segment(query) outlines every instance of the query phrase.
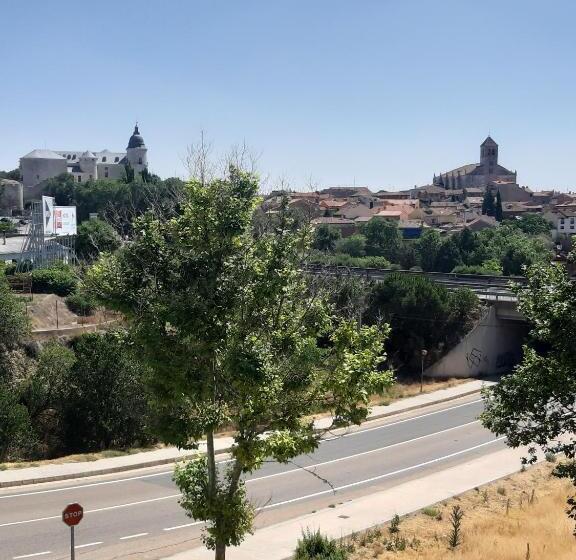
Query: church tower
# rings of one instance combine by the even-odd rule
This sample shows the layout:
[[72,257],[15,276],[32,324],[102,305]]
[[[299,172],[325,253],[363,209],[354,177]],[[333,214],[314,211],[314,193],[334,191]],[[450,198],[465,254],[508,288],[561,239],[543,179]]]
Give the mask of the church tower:
[[480,164],[485,167],[485,173],[489,175],[495,172],[496,167],[498,164],[498,145],[489,135],[481,145]]
[[130,164],[136,173],[141,173],[147,166],[147,149],[145,145],[144,140],[139,131],[138,124],[136,124],[132,135],[129,140],[127,148],[127,159]]

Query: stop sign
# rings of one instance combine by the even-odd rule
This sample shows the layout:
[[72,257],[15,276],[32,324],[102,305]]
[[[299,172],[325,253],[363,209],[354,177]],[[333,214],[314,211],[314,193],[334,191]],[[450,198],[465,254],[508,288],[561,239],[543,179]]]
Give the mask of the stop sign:
[[81,505],[77,503],[73,503],[68,505],[62,512],[62,519],[64,523],[71,527],[77,525],[82,520],[83,516],[83,509]]

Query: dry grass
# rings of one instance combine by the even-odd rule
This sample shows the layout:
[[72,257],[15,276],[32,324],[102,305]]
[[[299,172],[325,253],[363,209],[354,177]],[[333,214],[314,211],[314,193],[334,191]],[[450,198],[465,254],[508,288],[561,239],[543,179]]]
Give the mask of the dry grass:
[[[387,405],[395,401],[405,398],[416,396],[420,393],[420,385],[419,381],[406,381],[398,380],[389,390],[386,396],[374,396],[371,400],[371,405]],[[424,380],[422,393],[428,393],[452,387],[471,381],[471,378],[462,378],[434,379],[430,378]]]
[[[572,533],[574,525],[566,515],[566,499],[574,489],[569,482],[551,476],[552,465],[544,464],[438,504],[433,508],[439,512],[436,517],[419,512],[402,519],[398,535],[406,540],[406,549],[402,551],[388,551],[385,546],[391,537],[387,528],[376,529],[364,534],[356,535],[351,541],[354,547],[349,560],[379,559],[384,560],[443,560],[447,558],[461,560],[565,560],[576,558],[576,541]],[[448,548],[447,539],[450,529],[449,517],[454,505],[460,505],[465,513],[462,528],[463,544],[453,551]],[[527,557],[528,544],[531,552]]]

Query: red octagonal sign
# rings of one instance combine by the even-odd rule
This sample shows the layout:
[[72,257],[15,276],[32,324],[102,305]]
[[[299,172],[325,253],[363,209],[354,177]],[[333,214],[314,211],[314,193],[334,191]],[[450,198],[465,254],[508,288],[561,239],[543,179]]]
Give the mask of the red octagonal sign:
[[63,522],[72,527],[78,524],[82,520],[83,516],[83,509],[81,505],[77,503],[72,503],[74,504],[70,504],[63,510],[62,515]]

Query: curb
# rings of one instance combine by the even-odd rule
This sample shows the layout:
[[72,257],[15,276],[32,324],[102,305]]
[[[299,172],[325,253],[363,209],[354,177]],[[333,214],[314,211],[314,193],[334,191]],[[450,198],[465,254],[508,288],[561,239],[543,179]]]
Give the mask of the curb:
[[[174,463],[194,457],[200,452],[196,451],[176,458],[167,458],[154,460],[131,465],[125,465],[114,467],[103,468],[98,470],[64,474],[45,477],[3,482],[0,480],[0,489],[37,484],[92,477],[118,473],[164,465]],[[481,388],[454,395],[445,398],[416,405],[400,410],[385,412],[371,416],[366,421],[376,420],[448,402],[476,394],[481,392]],[[224,454],[229,452],[231,448],[227,447],[216,451],[216,455]]]

